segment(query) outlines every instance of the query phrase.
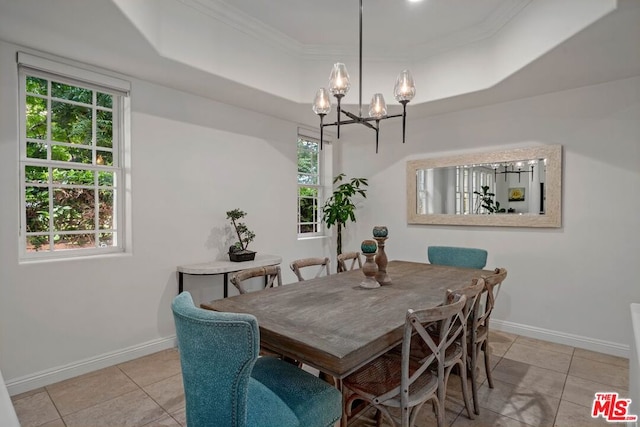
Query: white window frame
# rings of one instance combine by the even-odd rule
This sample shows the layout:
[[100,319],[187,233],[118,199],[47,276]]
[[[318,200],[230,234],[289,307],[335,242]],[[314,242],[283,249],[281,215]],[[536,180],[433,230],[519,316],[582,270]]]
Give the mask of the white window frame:
[[[318,169],[318,183],[313,185],[307,184],[301,184],[299,181],[299,174],[297,169],[298,159],[297,143],[298,139],[302,139],[320,144],[320,138],[318,133],[308,129],[299,128],[296,143],[296,178],[297,186],[296,203],[297,219],[296,227],[298,239],[321,237],[327,236],[327,231],[322,219],[322,208],[331,191],[331,186],[332,180],[331,176],[332,168],[332,150],[331,141],[325,132],[322,149],[319,152],[318,160],[319,164]],[[310,187],[318,190],[317,204],[318,212],[317,222],[312,224],[317,224],[317,231],[300,233],[302,223],[300,221],[300,187]]]
[[[19,147],[20,223],[19,244],[21,260],[53,259],[63,259],[126,252],[128,241],[125,202],[128,198],[125,194],[129,177],[126,175],[129,159],[125,157],[129,143],[129,134],[130,112],[129,103],[130,83],[122,79],[61,61],[56,61],[20,52],[18,56],[19,108]],[[92,129],[92,148],[94,163],[88,164],[52,160],[49,155],[47,159],[27,158],[26,115],[26,76],[42,78],[48,80],[50,86],[52,80],[61,83],[94,90],[93,110],[97,111],[95,90],[112,95],[113,140],[111,149],[97,146],[95,135],[95,114]],[[27,251],[26,210],[26,188],[34,186],[48,188],[50,195],[53,188],[95,188],[96,207],[100,190],[114,190],[114,224],[111,229],[99,229],[97,225],[90,234],[113,233],[113,245],[102,247],[97,243],[95,247],[58,250],[54,250],[53,236],[60,233],[53,230],[51,218],[49,231],[43,234],[50,236],[48,246],[38,251]],[[51,172],[53,168],[81,169],[114,173],[114,182],[112,187],[98,186],[97,172],[93,185],[69,185],[53,184]],[[26,181],[25,168],[28,166],[49,167],[49,178],[47,183],[35,184]],[[113,152],[113,166],[96,164],[96,150]],[[51,152],[52,142],[49,135],[41,142],[47,145],[47,152]],[[47,112],[50,111],[51,92],[40,98],[47,99]],[[50,114],[47,114],[47,128],[50,133]],[[49,207],[50,218],[53,207],[50,198]],[[79,231],[77,234],[89,234]]]

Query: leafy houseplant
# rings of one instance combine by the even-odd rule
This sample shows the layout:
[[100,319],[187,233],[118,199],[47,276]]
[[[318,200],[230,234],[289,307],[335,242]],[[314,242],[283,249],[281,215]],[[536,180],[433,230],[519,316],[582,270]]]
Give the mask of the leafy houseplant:
[[[352,199],[359,195],[366,199],[366,189],[361,187],[369,186],[366,178],[353,178],[349,181],[341,184],[334,190],[332,195],[325,203],[323,207],[323,216],[322,220],[327,224],[327,229],[333,225],[337,225],[337,253],[339,256],[342,252],[342,229],[348,221],[356,222],[355,211],[356,207]],[[333,181],[334,184],[342,181],[347,176],[343,173],[335,177]]]
[[238,222],[248,214],[240,209],[235,209],[226,212],[226,216],[232,224],[238,239],[229,249],[229,259],[236,262],[252,260],[255,258],[255,252],[247,249],[250,242],[252,242],[255,238],[255,233],[249,229],[244,222]]
[[481,186],[482,192],[474,191],[473,194],[479,195],[478,201],[476,207],[476,213],[480,213],[479,211],[481,207],[487,210],[488,214],[495,213],[501,213],[506,211],[500,208],[500,202],[494,201],[495,193],[489,192],[489,186]]

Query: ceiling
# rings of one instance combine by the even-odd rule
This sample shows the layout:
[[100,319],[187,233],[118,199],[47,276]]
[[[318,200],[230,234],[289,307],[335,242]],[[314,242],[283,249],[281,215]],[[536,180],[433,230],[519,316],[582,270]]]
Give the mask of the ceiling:
[[[357,88],[358,1],[354,0],[271,0],[265,3],[253,0],[33,0],[0,0],[0,40],[112,71],[289,120],[316,122],[309,105],[317,88],[326,83],[332,62],[346,62]],[[372,91],[385,91],[385,99],[393,101],[391,92],[394,78],[402,68],[411,67],[419,92],[412,104],[413,116],[436,114],[640,75],[640,0],[424,0],[418,4],[402,0],[364,0],[363,91],[365,102]],[[349,93],[346,103],[355,104],[358,95]]]
[[[383,57],[401,55],[409,59],[427,52],[431,53],[474,42],[492,35],[519,13],[532,0],[423,0],[415,3],[404,0],[363,0],[363,55]],[[264,2],[252,0],[194,0],[200,4],[211,7],[216,3],[224,8],[226,13],[235,15],[251,25],[263,27],[274,33],[278,33],[301,46],[303,50],[331,52],[349,51],[357,47],[359,35],[359,0],[331,0],[315,1],[293,0],[275,0]]]

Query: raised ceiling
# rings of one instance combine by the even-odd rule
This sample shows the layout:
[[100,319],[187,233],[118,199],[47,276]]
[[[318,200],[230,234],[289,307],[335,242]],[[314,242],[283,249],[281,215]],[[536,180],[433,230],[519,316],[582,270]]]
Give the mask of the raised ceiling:
[[[291,120],[315,119],[309,108],[299,109],[300,104],[310,105],[315,90],[326,83],[332,62],[346,62],[357,88],[358,0],[140,0],[100,0],[82,1],[0,0],[0,39],[43,52],[105,68],[120,73]],[[364,47],[363,100],[380,90],[391,104],[393,80],[402,67],[413,70],[418,92],[412,106],[416,113],[433,114],[634,76],[640,73],[640,0],[423,0],[420,4],[401,0],[364,0]],[[357,104],[357,93],[348,94],[345,103]]]
[[[404,0],[363,0],[363,28],[364,54],[369,57],[384,58],[400,58],[411,60],[481,40],[494,34],[528,5],[531,0],[461,0],[451,1],[425,0],[414,3]],[[191,4],[209,8],[236,18],[247,31],[259,31],[275,38],[279,36],[284,43],[289,43],[289,49],[299,49],[310,55],[352,53],[357,46],[359,35],[359,0],[326,0],[322,1],[278,0],[259,2],[252,0],[190,0]]]

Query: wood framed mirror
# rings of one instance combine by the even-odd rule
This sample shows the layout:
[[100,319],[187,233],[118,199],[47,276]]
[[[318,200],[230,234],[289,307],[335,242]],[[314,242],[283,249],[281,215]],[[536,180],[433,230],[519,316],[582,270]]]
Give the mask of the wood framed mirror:
[[557,228],[562,226],[561,204],[562,186],[562,145],[549,145],[481,153],[473,153],[447,157],[411,160],[407,162],[407,224],[423,224]]

